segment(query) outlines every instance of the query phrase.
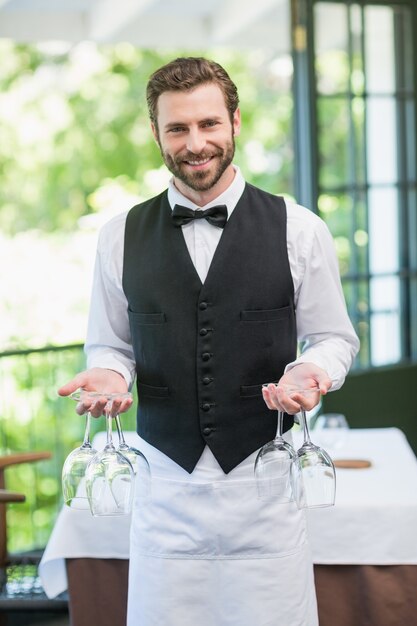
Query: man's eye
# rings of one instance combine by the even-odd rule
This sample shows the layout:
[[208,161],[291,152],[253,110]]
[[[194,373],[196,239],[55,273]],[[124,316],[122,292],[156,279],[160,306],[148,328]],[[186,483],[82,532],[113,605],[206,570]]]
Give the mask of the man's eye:
[[173,133],[177,133],[185,131],[186,130],[182,127],[174,127],[170,129],[169,132]]
[[217,125],[218,123],[217,121],[213,120],[207,120],[203,125],[203,127],[213,127]]

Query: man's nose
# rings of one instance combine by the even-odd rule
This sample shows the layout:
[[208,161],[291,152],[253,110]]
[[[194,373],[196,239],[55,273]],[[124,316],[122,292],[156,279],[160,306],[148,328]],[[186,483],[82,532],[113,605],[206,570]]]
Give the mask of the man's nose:
[[200,154],[204,149],[206,145],[206,140],[203,134],[200,129],[190,129],[187,139],[187,147],[188,151],[196,155]]

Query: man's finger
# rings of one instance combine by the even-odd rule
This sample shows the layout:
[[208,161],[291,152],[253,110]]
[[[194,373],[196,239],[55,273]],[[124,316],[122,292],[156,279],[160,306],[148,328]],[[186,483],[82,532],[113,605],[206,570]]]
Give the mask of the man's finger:
[[58,394],[61,396],[67,396],[74,392],[83,386],[85,382],[85,378],[81,373],[73,379],[58,389]]

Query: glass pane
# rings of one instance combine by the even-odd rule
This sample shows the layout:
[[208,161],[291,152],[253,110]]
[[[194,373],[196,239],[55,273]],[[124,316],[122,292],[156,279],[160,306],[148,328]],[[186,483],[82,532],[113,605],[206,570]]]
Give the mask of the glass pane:
[[361,343],[359,356],[358,356],[357,361],[361,367],[366,367],[370,365],[370,346],[369,337],[370,331],[368,315],[369,315],[369,286],[367,280],[362,280],[357,283],[358,298],[357,296],[357,314],[359,321],[356,327],[357,332]]
[[402,21],[402,26],[404,30],[403,47],[404,45],[404,55],[408,62],[402,64],[404,73],[404,83],[403,87],[407,90],[410,91],[414,89],[414,65],[412,61],[414,56],[413,47],[413,20],[411,10],[407,7],[397,7],[396,16],[401,15]]
[[352,64],[350,81],[352,93],[356,95],[362,95],[365,87],[365,80],[363,64],[362,41],[363,30],[362,19],[362,13],[361,8],[357,5],[352,5],[350,8],[350,18],[352,58]]
[[415,104],[414,99],[407,98],[405,104],[405,124],[408,141],[406,141],[407,157],[407,168],[406,177],[409,182],[416,182],[416,167],[415,134]]
[[373,7],[369,6],[365,8],[365,56],[366,78],[367,93],[391,93],[395,91],[394,35],[393,22],[393,9],[389,7],[375,6]]
[[415,189],[410,189],[408,195],[409,217],[409,265],[412,270],[417,270],[417,213],[415,208],[417,205],[417,193]]
[[398,229],[398,198],[397,191],[393,188],[383,189],[370,189],[368,196],[369,249],[369,269],[371,273],[395,272],[399,270]]
[[366,200],[364,194],[360,194],[356,199],[355,206],[355,214],[356,220],[355,224],[354,241],[355,261],[356,271],[363,274],[368,272],[368,247],[369,241],[367,211]]
[[360,351],[356,359],[356,366],[365,367],[369,365],[369,344],[368,337],[369,333],[368,314],[368,300],[367,295],[368,291],[366,281],[360,281],[349,279],[345,279],[342,283],[345,298],[349,316],[360,339]]
[[315,21],[315,36],[317,87],[319,93],[325,94],[346,93],[349,88],[349,79],[348,32],[347,7],[337,3],[319,3],[315,5],[314,13]]
[[354,134],[354,156],[355,162],[354,167],[355,169],[354,174],[356,177],[356,182],[360,184],[364,183],[366,179],[365,148],[364,142],[365,132],[365,100],[362,98],[356,97],[352,99],[351,110]]
[[370,184],[387,183],[394,183],[397,179],[397,162],[396,105],[395,100],[391,98],[369,98],[367,104],[366,119],[367,131],[366,135],[367,143],[367,151],[368,179]]
[[357,315],[358,319],[367,319],[369,312],[369,283],[365,280],[359,280],[356,285],[357,289]]
[[400,337],[400,318],[398,313],[376,314],[371,316],[371,359],[372,365],[377,366],[398,362],[401,358]]
[[352,215],[352,200],[350,196],[339,194],[322,194],[319,198],[318,202],[319,214],[326,223],[333,236],[339,262],[340,272],[343,276],[351,271],[352,245],[348,235],[351,231]]
[[400,281],[398,277],[392,276],[388,277],[378,277],[370,279],[370,292],[371,310],[374,312],[398,312],[400,301]]
[[348,158],[349,140],[349,101],[345,98],[319,98],[317,103],[318,109],[318,122],[319,164],[320,168],[319,173],[319,183],[321,187],[327,188],[344,186],[348,180],[349,176],[349,162]]

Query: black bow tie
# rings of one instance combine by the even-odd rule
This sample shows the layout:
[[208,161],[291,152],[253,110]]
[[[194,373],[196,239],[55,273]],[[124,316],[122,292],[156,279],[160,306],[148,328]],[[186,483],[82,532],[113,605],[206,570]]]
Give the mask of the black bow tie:
[[226,205],[220,205],[211,207],[204,211],[200,210],[195,211],[189,208],[179,205],[175,205],[172,214],[172,219],[175,227],[179,227],[189,223],[190,222],[195,219],[205,219],[212,225],[222,228],[226,225],[228,214]]

